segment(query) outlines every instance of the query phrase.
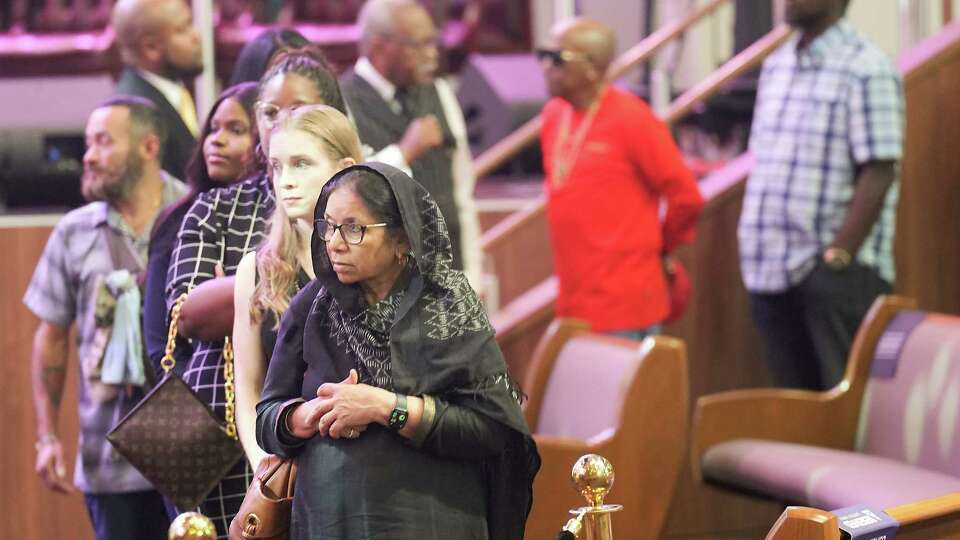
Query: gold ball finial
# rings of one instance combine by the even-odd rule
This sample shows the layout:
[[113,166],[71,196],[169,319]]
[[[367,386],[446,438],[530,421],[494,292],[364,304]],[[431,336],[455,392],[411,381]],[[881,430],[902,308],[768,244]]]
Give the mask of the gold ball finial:
[[579,458],[572,468],[571,475],[572,482],[591,506],[597,508],[603,505],[604,499],[614,483],[615,476],[612,464],[604,457],[594,454],[588,454]]
[[171,524],[168,531],[168,540],[216,540],[217,536],[216,529],[211,519],[204,515],[196,512],[186,512],[177,516]]

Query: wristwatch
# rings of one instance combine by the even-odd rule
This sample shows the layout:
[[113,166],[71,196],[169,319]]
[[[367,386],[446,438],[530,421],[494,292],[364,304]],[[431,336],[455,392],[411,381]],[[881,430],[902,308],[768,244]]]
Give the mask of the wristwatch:
[[407,400],[407,396],[396,392],[396,401],[395,406],[390,415],[388,425],[390,428],[396,431],[400,431],[405,425],[408,419]]
[[852,262],[852,256],[847,250],[841,247],[831,246],[824,250],[822,256],[823,260],[827,267],[833,270],[842,270],[847,268]]

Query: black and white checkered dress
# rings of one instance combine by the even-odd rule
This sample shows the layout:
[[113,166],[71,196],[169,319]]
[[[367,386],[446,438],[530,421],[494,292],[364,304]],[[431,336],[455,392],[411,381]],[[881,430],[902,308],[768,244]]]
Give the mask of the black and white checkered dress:
[[[168,312],[178,297],[201,283],[213,278],[217,263],[222,263],[225,274],[233,275],[243,256],[258,247],[265,238],[268,220],[274,209],[274,200],[269,180],[265,173],[235,185],[212,190],[200,195],[186,214],[173,251],[167,279],[166,295]],[[223,422],[225,409],[223,359],[223,343],[194,340],[191,359],[183,376],[185,381],[214,411]],[[243,458],[229,472],[201,505],[199,511],[213,520],[217,527],[219,539],[226,539],[230,522],[238,510],[252,477],[252,471]]]

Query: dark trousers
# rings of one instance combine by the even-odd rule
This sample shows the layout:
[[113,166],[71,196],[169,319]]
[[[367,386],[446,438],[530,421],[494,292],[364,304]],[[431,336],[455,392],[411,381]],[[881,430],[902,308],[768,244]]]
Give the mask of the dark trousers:
[[142,492],[107,494],[85,494],[85,501],[97,540],[166,540],[170,521],[167,515],[162,497],[157,491],[144,491]]
[[760,333],[775,386],[816,390],[830,389],[843,378],[849,352],[854,337],[866,313],[876,298],[891,291],[891,286],[872,269],[854,263],[844,270],[832,270],[820,262],[804,281],[782,293],[772,294],[749,293],[752,316]]

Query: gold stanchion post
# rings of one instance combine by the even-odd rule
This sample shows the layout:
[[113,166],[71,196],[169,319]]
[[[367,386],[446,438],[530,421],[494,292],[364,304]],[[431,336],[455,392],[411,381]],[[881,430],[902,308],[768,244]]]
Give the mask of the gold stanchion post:
[[612,464],[604,457],[594,454],[587,454],[578,459],[571,470],[571,479],[576,488],[584,497],[589,505],[575,509],[571,509],[570,513],[578,516],[571,520],[583,521],[586,536],[585,540],[613,540],[613,535],[611,517],[612,513],[622,510],[622,505],[614,504],[604,504],[604,499],[612,487],[615,476]]
[[171,524],[168,530],[168,540],[216,540],[217,536],[216,530],[212,521],[205,515],[195,512],[186,512],[177,516]]

